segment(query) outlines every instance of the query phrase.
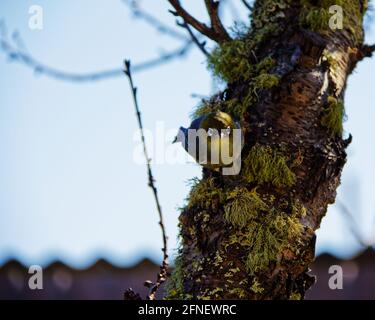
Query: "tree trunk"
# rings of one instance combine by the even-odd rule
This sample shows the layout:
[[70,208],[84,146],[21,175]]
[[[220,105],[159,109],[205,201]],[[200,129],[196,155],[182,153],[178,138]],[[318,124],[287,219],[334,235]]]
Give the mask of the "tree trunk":
[[[345,113],[343,103],[347,77],[364,55],[362,19],[367,7],[367,1],[333,0],[260,0],[255,2],[252,13],[252,24],[250,30],[239,30],[235,39],[221,43],[209,58],[209,64],[214,73],[228,83],[226,90],[202,103],[196,114],[201,115],[214,110],[221,110],[240,120],[244,132],[245,146],[242,152],[242,164],[240,175],[226,176],[204,168],[202,181],[194,181],[188,201],[180,216],[180,246],[175,269],[168,285],[167,296],[171,299],[302,299],[315,280],[307,273],[315,255],[315,233],[330,204],[334,202],[346,156],[345,149],[351,141],[343,139],[342,121]],[[343,29],[332,30],[329,25],[330,18],[337,24],[339,17],[329,11],[330,5],[341,5],[343,12]]]

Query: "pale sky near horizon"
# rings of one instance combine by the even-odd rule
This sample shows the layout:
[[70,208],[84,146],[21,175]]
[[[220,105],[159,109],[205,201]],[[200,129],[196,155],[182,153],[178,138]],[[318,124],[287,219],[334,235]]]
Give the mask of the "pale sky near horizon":
[[[130,264],[145,256],[160,259],[161,238],[151,191],[148,187],[145,167],[134,162],[136,121],[127,80],[124,76],[98,82],[78,83],[60,81],[36,74],[23,64],[11,62],[0,50],[0,265],[13,256],[26,264],[45,264],[57,258],[79,267],[86,266],[98,258],[103,257],[118,265]],[[156,57],[160,52],[178,48],[180,44],[133,17],[121,0],[102,1],[74,0],[56,1],[0,0],[0,16],[6,23],[10,35],[16,29],[20,33],[30,54],[47,65],[66,71],[81,73],[122,67],[123,58],[131,58],[134,64]],[[375,68],[374,59],[367,59],[361,63],[349,80],[346,98],[348,120],[345,124],[345,131],[353,134],[354,140],[349,149],[349,160],[343,175],[343,183],[339,190],[338,199],[346,204],[356,216],[363,236],[368,240],[375,240],[375,158],[373,126],[375,115]],[[135,74],[134,79],[138,87],[145,128],[155,133],[159,122],[170,132],[175,132],[180,125],[189,125],[189,115],[198,102],[191,94],[208,95],[214,90],[203,56],[196,48],[183,59],[178,59],[166,65]],[[178,207],[182,206],[189,189],[187,181],[195,176],[200,176],[200,168],[193,163],[172,165],[166,163],[154,165],[154,171],[166,219],[172,255],[176,248]],[[359,248],[337,207],[332,205],[318,232],[317,253],[328,252],[343,257],[351,257]],[[142,0],[142,6],[162,21],[174,27],[174,18],[167,12],[169,8],[166,1]],[[30,30],[28,26],[29,7],[35,4],[42,6],[44,14],[44,30]],[[204,16],[196,0],[189,8],[203,20]],[[367,38],[368,43],[375,43],[375,31],[369,28]],[[174,149],[180,154],[182,149]]]

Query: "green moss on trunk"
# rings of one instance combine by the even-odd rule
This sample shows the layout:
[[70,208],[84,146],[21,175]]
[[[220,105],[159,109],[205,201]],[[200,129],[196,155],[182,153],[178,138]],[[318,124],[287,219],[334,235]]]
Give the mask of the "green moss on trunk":
[[256,144],[251,150],[244,162],[244,177],[249,183],[254,182],[259,184],[270,183],[277,187],[292,186],[296,181],[296,177],[287,164],[288,160],[280,151],[274,150],[268,146]]
[[323,113],[321,120],[321,124],[329,130],[331,136],[337,136],[341,137],[343,133],[343,122],[345,118],[345,110],[343,102],[338,100],[330,95],[327,99],[327,105]]

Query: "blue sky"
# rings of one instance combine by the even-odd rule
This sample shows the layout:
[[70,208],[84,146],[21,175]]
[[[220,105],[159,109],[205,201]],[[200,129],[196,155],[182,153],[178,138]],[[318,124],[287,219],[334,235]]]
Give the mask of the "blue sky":
[[[127,80],[124,76],[99,82],[77,83],[60,81],[37,74],[23,65],[10,60],[0,51],[0,265],[11,257],[16,257],[26,264],[46,264],[56,257],[81,268],[102,256],[119,265],[131,264],[146,255],[156,259],[160,257],[161,238],[151,191],[148,187],[145,167],[133,162],[134,136],[137,126]],[[21,34],[28,52],[44,63],[62,70],[81,73],[122,67],[123,58],[130,58],[134,64],[156,57],[161,52],[177,48],[179,43],[159,33],[143,22],[133,18],[126,6],[119,0],[12,1],[0,0],[0,18],[5,20],[9,34],[16,30]],[[345,169],[338,197],[356,216],[363,236],[370,241],[375,233],[375,172],[374,168],[375,156],[373,136],[375,64],[369,59],[361,63],[350,79],[346,99],[348,118],[344,128],[353,134],[355,140],[349,149],[349,162]],[[185,58],[176,60],[164,66],[135,74],[145,127],[154,132],[158,121],[163,121],[167,130],[188,124],[191,111],[198,101],[191,93],[209,95],[214,88],[202,54],[196,48]],[[189,189],[187,180],[200,174],[200,167],[190,163],[183,165],[156,164],[154,169],[169,234],[171,254],[176,247],[178,207],[182,206]],[[340,211],[333,205],[318,232],[318,253],[326,251],[345,257],[353,256],[358,247]],[[168,13],[166,1],[142,0],[143,7],[173,28],[175,19]],[[41,5],[44,11],[44,30],[28,29],[29,7],[34,4]],[[193,1],[190,8],[199,18],[205,18],[198,1]],[[370,28],[367,42],[375,42],[375,33]],[[228,13],[226,21],[231,21]]]

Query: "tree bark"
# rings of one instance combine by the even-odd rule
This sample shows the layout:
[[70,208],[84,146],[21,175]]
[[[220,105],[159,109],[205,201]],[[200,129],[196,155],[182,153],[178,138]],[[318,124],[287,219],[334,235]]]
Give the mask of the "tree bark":
[[[244,132],[245,144],[242,154],[242,167],[239,176],[226,176],[203,168],[203,180],[195,181],[187,203],[180,216],[180,246],[175,269],[168,286],[167,296],[171,299],[302,299],[315,280],[308,272],[315,255],[315,231],[326,213],[328,205],[334,203],[343,167],[346,161],[346,150],[351,138],[345,140],[342,133],[343,103],[347,79],[358,61],[364,56],[362,19],[367,7],[367,1],[340,1],[318,0],[314,1],[260,0],[254,3],[251,29],[222,44],[212,54],[210,64],[214,72],[228,82],[227,88],[203,104],[199,113],[220,109],[239,119]],[[344,17],[342,30],[329,29],[330,6],[337,3],[342,6]]]

